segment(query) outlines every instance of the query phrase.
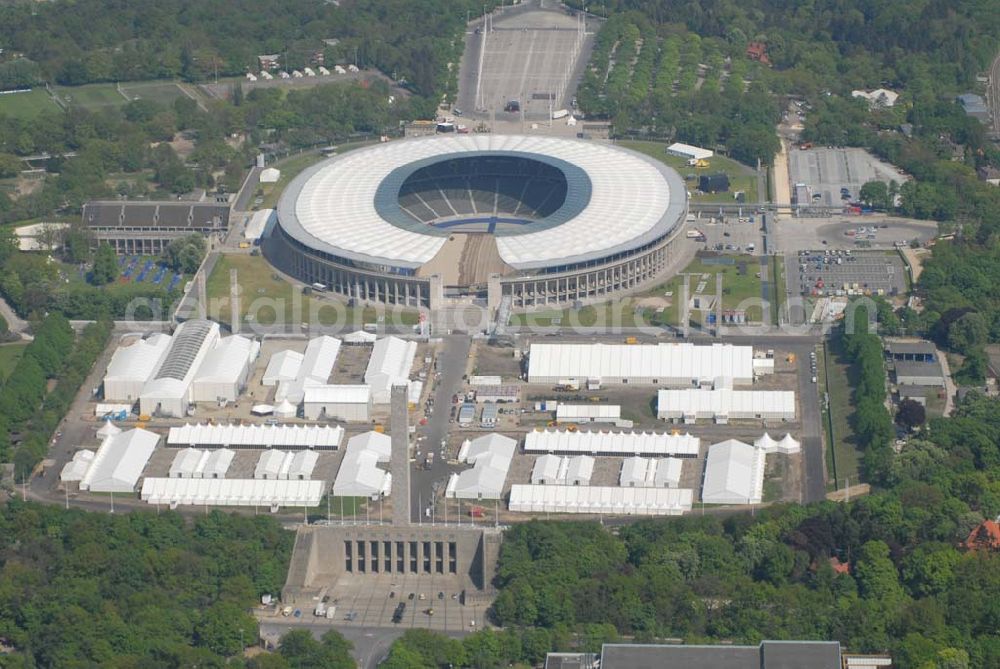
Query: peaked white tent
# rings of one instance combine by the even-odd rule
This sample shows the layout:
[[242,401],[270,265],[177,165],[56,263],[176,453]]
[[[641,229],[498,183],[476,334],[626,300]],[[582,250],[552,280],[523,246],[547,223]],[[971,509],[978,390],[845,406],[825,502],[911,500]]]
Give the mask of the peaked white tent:
[[667,488],[627,488],[611,486],[531,485],[516,484],[511,487],[509,509],[516,512],[627,515],[679,515],[691,509],[693,500],[693,491],[689,489]]
[[195,478],[214,479],[220,479],[224,478],[235,456],[235,452],[229,449],[222,448],[211,451],[208,451],[208,456],[201,464],[201,469],[195,472]]
[[133,492],[137,483],[159,440],[159,435],[140,428],[138,428],[105,437],[80,483],[80,490],[96,492],[117,492],[126,493]]
[[177,452],[169,471],[169,478],[194,478],[197,472],[201,470],[203,466],[203,461],[207,460],[208,455],[208,451],[200,450],[192,448],[186,448]]
[[77,450],[71,461],[67,462],[62,469],[60,475],[60,480],[64,482],[77,482],[81,481],[89,468],[95,456],[95,452],[87,449]]
[[710,446],[706,460],[704,481],[702,491],[702,499],[705,503],[728,504],[759,504],[762,500],[764,471],[766,454],[763,450],[737,440],[731,439]]
[[778,452],[786,454],[790,454],[799,453],[801,450],[801,446],[800,442],[794,439],[790,434],[786,433],[786,435],[778,442],[777,447]]
[[496,433],[483,436],[473,440],[466,440],[460,449],[459,460],[473,465],[473,468],[451,475],[446,490],[446,496],[454,498],[469,499],[500,499],[506,478],[517,444],[514,439]]
[[404,340],[393,336],[388,336],[376,341],[363,379],[367,385],[371,386],[372,400],[375,404],[388,404],[390,400],[390,393],[393,385],[408,385],[409,377],[416,353],[417,346],[416,342]]
[[285,419],[294,418],[297,413],[297,408],[287,398],[280,401],[274,408],[273,412],[275,417]]
[[282,382],[289,382],[294,380],[298,375],[303,359],[303,354],[290,350],[282,350],[272,355],[265,370],[262,380],[262,386],[275,386]]
[[391,456],[391,438],[387,435],[371,431],[352,437],[348,442],[342,462],[333,486],[333,495],[344,497],[370,497],[380,495],[388,495],[391,489],[391,474],[377,467],[378,463],[388,463]]
[[102,426],[102,427],[97,430],[97,436],[102,439],[106,437],[118,434],[123,431],[110,420],[106,420]]
[[358,330],[347,334],[343,336],[343,342],[347,344],[352,344],[356,345],[361,344],[374,344],[377,339],[377,334],[366,332],[362,330]]
[[774,440],[766,431],[762,436],[755,440],[754,446],[762,450],[766,453],[776,452],[779,441]]

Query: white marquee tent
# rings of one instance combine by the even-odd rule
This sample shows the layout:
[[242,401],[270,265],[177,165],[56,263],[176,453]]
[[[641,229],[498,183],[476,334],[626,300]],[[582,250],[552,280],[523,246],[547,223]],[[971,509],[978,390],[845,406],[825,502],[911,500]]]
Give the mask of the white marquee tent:
[[718,377],[731,377],[736,384],[750,384],[753,380],[753,347],[728,344],[697,345],[690,343],[661,343],[653,345],[596,344],[531,344],[528,373],[530,383],[556,383],[564,379],[597,379],[604,384],[640,384],[670,386],[684,386],[712,384]]
[[75,452],[72,460],[66,463],[62,469],[60,475],[60,480],[64,482],[78,482],[82,480],[90,466],[95,456],[94,451],[87,449],[82,449]]
[[677,488],[679,484],[683,460],[676,458],[656,458],[631,457],[623,459],[620,475],[619,485],[623,487],[656,487]]
[[465,499],[500,499],[508,471],[518,443],[513,439],[499,434],[492,433],[472,440],[466,440],[460,448],[458,460],[474,465],[473,468],[451,475],[446,490],[446,497]]
[[377,467],[378,463],[388,463],[391,456],[391,438],[387,435],[371,431],[352,437],[348,442],[342,462],[333,486],[333,495],[344,497],[369,497],[389,494],[391,489],[391,474]]
[[393,336],[387,336],[375,342],[364,377],[365,383],[371,386],[373,404],[388,404],[390,400],[390,393],[393,385],[405,385],[409,383],[409,377],[416,353],[417,346],[416,342],[404,340]]
[[256,449],[284,448],[296,450],[304,448],[326,450],[334,450],[338,448],[344,436],[344,429],[340,426],[324,425],[216,425],[186,424],[182,426],[170,428],[167,440],[168,445],[175,446],[243,448]]
[[229,449],[223,448],[208,451],[208,456],[202,464],[200,470],[195,472],[195,478],[216,479],[224,478],[235,456],[235,452]]
[[341,340],[324,335],[310,340],[306,347],[302,360],[295,378],[289,381],[279,382],[274,399],[278,402],[287,398],[293,404],[300,404],[303,399],[305,386],[310,384],[319,385],[327,383],[336,361],[341,344]]
[[527,433],[524,446],[525,452],[617,456],[639,455],[644,456],[698,456],[700,439],[689,434],[672,434],[634,431],[626,432],[580,431],[576,432],[552,430],[535,431]]
[[207,355],[196,372],[191,384],[190,401],[197,402],[236,401],[244,388],[253,363],[259,353],[260,343],[255,340],[238,335],[234,335],[219,340]]
[[317,506],[323,495],[325,483],[319,480],[266,480],[244,479],[197,479],[146,478],[143,483],[140,498],[150,504],[212,506],[268,506],[274,509],[283,506]]
[[272,355],[265,370],[262,380],[262,386],[275,386],[282,382],[289,382],[294,380],[298,375],[304,357],[302,353],[290,350],[282,350]]
[[159,440],[159,435],[141,428],[137,428],[106,437],[97,451],[80,483],[80,490],[96,492],[114,492],[129,493],[133,491]]
[[589,485],[592,477],[595,460],[589,456],[567,456],[563,457],[547,454],[537,458],[534,465],[531,476],[531,483],[535,485]]
[[732,439],[710,446],[707,454],[702,492],[702,499],[705,503],[728,504],[757,504],[761,502],[763,493],[763,483],[766,454],[763,449]]
[[689,489],[669,488],[627,488],[611,486],[531,485],[516,484],[511,487],[509,509],[516,512],[630,515],[679,515],[691,509],[693,500],[693,491]]
[[208,458],[208,451],[191,448],[185,448],[177,452],[169,469],[169,478],[194,478],[196,472],[202,468],[202,462]]
[[700,419],[713,419],[721,423],[734,419],[795,420],[795,391],[772,391],[717,389],[672,389],[662,389],[658,391],[657,404],[657,416],[661,419],[682,419],[687,423]]
[[171,336],[163,333],[156,333],[144,339],[134,340],[126,345],[120,346],[115,350],[104,377],[104,396],[106,400],[135,402],[139,399],[144,385],[153,373],[166,353],[171,343]]

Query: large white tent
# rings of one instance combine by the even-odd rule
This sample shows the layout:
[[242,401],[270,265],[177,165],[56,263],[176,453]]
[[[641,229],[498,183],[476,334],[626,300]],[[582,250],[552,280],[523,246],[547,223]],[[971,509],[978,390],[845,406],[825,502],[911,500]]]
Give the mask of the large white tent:
[[235,452],[228,449],[218,449],[213,451],[190,448],[186,448],[178,451],[169,470],[169,478],[223,478],[232,462],[235,456]]
[[171,340],[171,345],[149,380],[144,384],[140,397],[140,405],[142,414],[181,417],[186,415],[187,406],[191,399],[190,394],[192,382],[198,370],[219,339],[219,327],[217,323],[201,319],[193,319],[179,325]]
[[621,420],[621,405],[602,404],[598,403],[590,404],[570,404],[560,403],[556,410],[556,420],[560,423],[574,422],[579,423],[595,422],[616,423]]
[[691,509],[693,500],[693,491],[689,489],[669,488],[628,488],[609,486],[535,485],[514,484],[511,489],[509,509],[516,512],[629,515],[679,515]]
[[268,480],[283,479],[287,480],[289,471],[293,457],[293,453],[277,450],[270,450],[262,452],[254,471],[254,478]]
[[172,446],[245,448],[256,449],[282,448],[296,450],[304,448],[326,450],[334,450],[338,448],[344,436],[344,429],[340,426],[326,425],[242,425],[187,424],[170,428],[166,442]]
[[210,506],[266,506],[275,509],[282,506],[302,506],[313,507],[318,505],[323,495],[325,483],[319,480],[267,480],[245,479],[197,479],[145,478],[140,495],[141,499],[151,504]]
[[178,451],[175,456],[168,473],[170,478],[194,478],[196,473],[201,467],[202,461],[207,459],[209,451],[190,448],[186,448]]
[[143,339],[130,339],[116,349],[109,364],[103,380],[104,398],[108,400],[134,402],[138,400],[145,384],[157,367],[170,346],[171,338],[169,334],[157,333]]
[[408,385],[410,373],[416,353],[417,346],[416,342],[404,340],[393,336],[389,336],[378,340],[374,344],[364,377],[365,383],[371,386],[373,404],[389,404],[392,385]]
[[303,403],[303,414],[306,419],[313,420],[321,419],[366,422],[370,420],[372,405],[372,397],[371,388],[366,385],[321,385],[305,387]]
[[677,458],[656,458],[631,457],[623,459],[620,475],[619,485],[623,487],[658,487],[675,488],[679,485],[683,461]]
[[291,382],[298,376],[304,357],[302,353],[286,349],[273,354],[268,363],[262,378],[262,386],[275,386],[282,382]]
[[545,454],[536,459],[531,476],[531,483],[535,485],[589,485],[593,474],[595,459],[589,456],[560,456]]
[[200,470],[195,472],[195,478],[216,479],[224,478],[235,456],[235,452],[229,449],[223,448],[208,451],[208,456],[201,466]]
[[90,466],[95,456],[94,451],[87,449],[81,449],[74,453],[72,460],[66,463],[63,467],[60,474],[60,480],[63,482],[78,482],[82,480]]
[[206,357],[195,374],[191,385],[190,400],[195,402],[236,401],[245,387],[253,362],[259,353],[260,343],[254,340],[239,335],[235,335],[219,340]]
[[460,448],[458,460],[474,465],[473,468],[451,475],[446,490],[446,496],[453,498],[468,499],[500,499],[508,471],[516,449],[517,443],[514,439],[494,433],[471,440],[466,440]]
[[310,479],[319,458],[318,452],[310,450],[305,450],[294,453],[287,471],[285,478],[289,480],[306,480]]
[[391,474],[377,467],[378,463],[388,463],[391,456],[391,438],[387,435],[371,431],[352,437],[348,442],[342,462],[333,486],[333,495],[345,497],[370,497],[380,495],[388,495],[391,489]]
[[527,433],[524,446],[525,452],[617,456],[639,455],[644,456],[698,456],[700,439],[689,434],[673,434],[633,431],[626,432],[580,431],[536,430]]
[[657,416],[661,419],[682,419],[687,423],[700,419],[713,419],[721,423],[734,419],[782,420],[789,421],[795,419],[795,391],[732,390],[727,388],[720,389],[662,389],[658,391],[657,404]]
[[130,493],[134,491],[135,487],[159,440],[159,435],[141,428],[137,428],[106,437],[97,451],[80,483],[80,489],[85,491]]
[[764,450],[736,440],[731,439],[708,447],[702,493],[702,499],[705,503],[728,504],[756,504],[762,501],[765,462],[766,454]]
[[720,377],[731,377],[734,383],[749,384],[753,381],[753,347],[728,344],[697,345],[690,343],[661,343],[653,345],[595,344],[531,344],[528,373],[530,383],[556,383],[564,379],[590,380],[597,379],[603,384],[638,384],[687,387],[710,384]]
[[280,381],[274,399],[278,402],[287,398],[291,403],[298,405],[302,402],[306,385],[321,385],[327,383],[336,361],[341,344],[340,340],[329,336],[323,335],[310,340],[306,347],[302,360],[295,378],[289,381]]

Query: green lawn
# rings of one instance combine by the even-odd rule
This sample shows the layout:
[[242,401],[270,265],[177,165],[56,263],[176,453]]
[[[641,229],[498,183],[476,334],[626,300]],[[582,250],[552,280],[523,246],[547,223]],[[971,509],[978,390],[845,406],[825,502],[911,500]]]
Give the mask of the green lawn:
[[[698,176],[705,174],[725,173],[730,179],[730,192],[712,194],[692,195],[692,202],[734,203],[733,192],[745,190],[747,203],[757,203],[757,180],[755,170],[727,157],[716,155],[708,160],[710,167],[700,169],[688,166],[686,159],[666,154],[666,143],[634,140],[619,140],[616,145],[645,154],[677,170],[683,178],[690,174]],[[697,180],[688,182],[688,190],[693,193],[697,187]]]
[[56,93],[65,104],[76,105],[92,110],[121,106],[126,104],[126,100],[116,89],[114,84],[88,84],[88,85],[69,87],[61,86],[55,87]]
[[39,88],[25,93],[12,93],[0,95],[0,115],[4,115],[24,119],[32,119],[46,112],[61,112],[60,108],[44,89]]
[[175,82],[162,81],[124,83],[120,86],[131,99],[146,99],[167,106],[171,106],[174,100],[186,96]]
[[[225,255],[220,258],[207,282],[208,316],[225,324],[230,324],[229,289],[229,270],[236,268],[241,291],[240,313],[243,318],[266,325],[277,323],[319,323],[326,326],[341,325],[359,328],[365,323],[374,323],[381,314],[373,307],[357,308],[347,307],[345,303],[330,296],[318,298],[302,295],[300,290],[285,280],[261,256]],[[398,317],[401,323],[409,325],[419,322],[417,310],[400,310]],[[390,313],[383,316],[387,319],[394,318]]]
[[[281,194],[290,181],[305,169],[324,159],[322,154],[315,152],[308,152],[288,157],[279,161],[272,165],[280,170],[281,175],[275,184],[260,184],[254,196],[263,198],[263,202],[253,207],[257,209],[275,208]],[[340,155],[351,150],[372,144],[370,142],[356,142],[337,146],[337,154]]]
[[824,348],[826,356],[821,351],[818,366],[821,388],[825,386],[829,393],[830,401],[829,410],[832,414],[832,449],[828,449],[828,465],[833,465],[832,458],[836,458],[835,469],[830,466],[831,475],[835,474],[836,482],[843,487],[847,479],[856,483],[860,482],[859,471],[860,453],[855,445],[855,437],[850,419],[853,409],[851,397],[850,364],[846,361],[839,359],[836,353],[836,342],[832,342],[830,346]]
[[[603,325],[665,325],[676,326],[679,321],[678,301],[682,277],[678,275],[663,283],[631,297],[584,307],[580,309],[554,309],[513,315],[511,323],[517,325],[551,326],[558,319],[563,326],[577,325],[588,327]],[[706,283],[703,295],[714,295],[716,283],[715,274],[723,274],[723,309],[736,309],[744,299],[759,298],[761,293],[761,280],[756,275],[759,271],[759,263],[754,256],[738,256],[747,262],[746,275],[739,275],[738,265],[707,265],[697,258],[683,272],[696,275],[689,277],[690,296],[694,297],[697,286],[703,279]],[[762,308],[754,303],[746,308],[750,321],[759,321],[762,316]],[[691,319],[700,324],[703,312],[691,311]]]
[[23,354],[28,342],[21,341],[0,345],[0,381],[5,381],[16,366]]

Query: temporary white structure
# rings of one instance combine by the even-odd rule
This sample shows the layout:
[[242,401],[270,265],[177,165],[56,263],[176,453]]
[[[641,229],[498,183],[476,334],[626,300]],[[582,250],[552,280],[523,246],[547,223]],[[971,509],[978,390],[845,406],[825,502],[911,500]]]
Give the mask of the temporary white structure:
[[754,446],[766,453],[771,453],[776,452],[779,442],[771,437],[766,431],[763,435],[754,441]]
[[338,448],[344,436],[344,429],[340,426],[326,425],[216,425],[186,424],[182,426],[169,428],[167,443],[172,446],[218,447],[261,449],[280,448],[296,450],[305,448],[324,450],[334,450]]
[[292,381],[297,377],[304,358],[304,354],[291,350],[282,350],[272,355],[265,370],[262,380],[262,386],[275,386],[282,382]]
[[275,407],[273,412],[276,417],[282,419],[288,419],[296,417],[297,409],[286,397]]
[[194,478],[196,473],[201,470],[203,461],[207,460],[209,453],[208,451],[191,448],[186,448],[177,452],[169,471],[169,478]]
[[623,487],[656,487],[677,488],[679,485],[683,460],[676,458],[654,458],[630,457],[623,460],[619,484]]
[[280,178],[281,172],[277,168],[269,167],[271,168],[266,168],[261,171],[259,179],[261,183],[276,183]]
[[538,430],[527,433],[524,446],[525,452],[617,456],[630,455],[653,456],[697,456],[700,448],[700,439],[689,434],[673,434],[633,431],[627,432],[579,431],[575,432],[554,430]]
[[415,358],[417,346],[416,342],[404,340],[393,336],[387,336],[375,342],[364,376],[365,383],[371,386],[373,404],[388,404],[390,400],[391,386],[408,384],[410,372]]
[[714,155],[713,151],[706,149],[682,143],[673,143],[665,149],[668,154],[673,155],[691,160],[706,160]]
[[72,460],[66,463],[62,469],[60,475],[61,482],[77,482],[81,481],[89,468],[95,456],[94,451],[87,449],[82,449],[75,452]]
[[391,438],[387,435],[371,431],[352,437],[348,442],[342,462],[333,486],[333,496],[362,497],[369,497],[381,495],[388,495],[391,489],[391,474],[378,468],[376,464],[389,462],[391,455]]
[[261,479],[270,480],[277,479],[287,479],[289,470],[292,462],[293,454],[288,452],[276,450],[270,450],[262,452],[254,471],[254,479]]
[[268,404],[257,404],[252,406],[251,411],[251,415],[261,416],[270,415],[274,413],[275,406]]
[[536,459],[531,476],[531,483],[537,485],[589,485],[592,477],[595,460],[589,456],[577,456],[563,457],[547,454]]
[[699,419],[713,419],[720,423],[725,423],[732,419],[779,420],[789,421],[795,419],[795,391],[732,390],[727,388],[717,389],[699,389],[691,388],[686,390],[670,389],[662,389],[658,391],[657,402],[657,417],[663,420],[683,419],[685,423],[691,423]]
[[693,500],[693,491],[689,489],[667,488],[628,488],[609,486],[535,485],[514,484],[511,489],[509,507],[514,512],[630,515],[679,515],[691,509]]
[[368,332],[362,330],[358,330],[347,334],[343,336],[343,342],[346,344],[358,345],[359,344],[374,344],[377,339],[377,334]]
[[144,386],[157,367],[170,346],[171,338],[169,334],[157,333],[143,339],[133,340],[117,348],[111,359],[103,380],[104,399],[133,402],[138,400]]
[[653,345],[595,344],[531,344],[528,373],[530,383],[556,383],[564,379],[595,379],[604,384],[637,384],[688,387],[695,385],[709,385],[718,377],[731,377],[736,384],[750,384],[753,380],[753,347],[728,344],[697,345],[690,343],[661,343]]
[[305,387],[303,403],[303,414],[306,419],[315,420],[322,418],[329,420],[337,420],[366,422],[370,420],[372,401],[371,387],[364,385],[320,385]]
[[595,422],[616,423],[621,420],[621,406],[597,403],[580,405],[559,403],[556,412],[556,420],[560,423],[574,422],[579,423]]
[[275,512],[279,506],[301,506],[312,507],[317,506],[322,498],[325,485],[324,481],[302,480],[208,479],[197,479],[145,478],[140,495],[141,499],[151,504],[209,506],[268,506]]
[[253,362],[259,353],[260,343],[254,340],[239,335],[235,335],[219,340],[202,362],[194,376],[191,386],[190,401],[197,402],[235,402],[245,387]]
[[201,464],[201,468],[195,472],[195,478],[216,479],[224,478],[235,456],[235,452],[229,449],[222,448],[217,450],[208,451],[208,456]]
[[721,504],[756,504],[762,502],[763,482],[766,454],[764,450],[736,440],[731,439],[708,447],[702,493],[702,502]]
[[800,442],[794,439],[790,434],[787,433],[777,444],[777,451],[786,454],[790,454],[799,453],[801,450],[801,446]]
[[337,358],[341,344],[339,339],[325,335],[313,339],[307,344],[302,361],[295,379],[279,383],[275,396],[276,401],[287,399],[296,405],[302,402],[306,385],[321,385],[327,383]]
[[305,450],[294,453],[285,477],[290,480],[306,480],[310,479],[319,458],[318,452],[310,450]]
[[249,221],[244,229],[244,239],[251,242],[257,242],[265,233],[271,221],[276,219],[275,209],[262,209],[253,213]]
[[517,444],[515,440],[500,434],[493,433],[471,440],[466,440],[460,448],[458,459],[463,462],[473,464],[473,468],[451,475],[446,490],[446,496],[453,498],[470,499],[500,499],[506,478]]
[[123,431],[110,420],[105,420],[103,426],[97,430],[96,435],[103,440],[106,437],[118,434]]
[[140,397],[140,406],[143,414],[179,417],[186,415],[187,405],[190,401],[191,384],[199,368],[219,338],[219,327],[217,323],[201,319],[195,319],[182,323],[174,333],[169,349],[149,381],[143,387]]
[[132,493],[159,440],[159,435],[141,428],[137,428],[106,437],[97,451],[80,483],[80,490],[96,492],[115,492]]

